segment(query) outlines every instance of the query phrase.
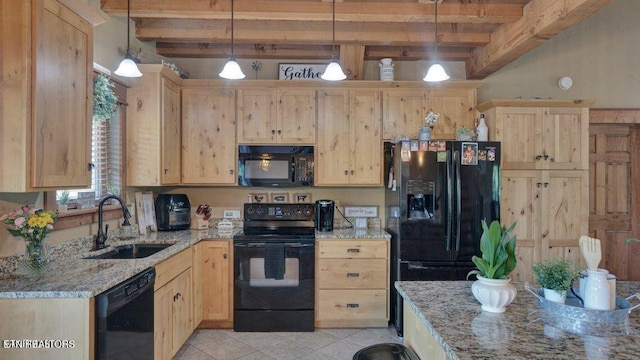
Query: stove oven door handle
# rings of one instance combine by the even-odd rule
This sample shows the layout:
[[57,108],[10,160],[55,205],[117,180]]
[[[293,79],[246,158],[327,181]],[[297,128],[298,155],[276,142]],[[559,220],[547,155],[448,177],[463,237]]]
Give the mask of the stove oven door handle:
[[[262,242],[263,243],[234,243],[235,248],[236,247],[247,247],[252,248],[265,247],[266,243]],[[309,244],[303,243],[284,243],[283,245],[286,247],[293,248],[314,247],[315,245],[316,244],[310,243]]]

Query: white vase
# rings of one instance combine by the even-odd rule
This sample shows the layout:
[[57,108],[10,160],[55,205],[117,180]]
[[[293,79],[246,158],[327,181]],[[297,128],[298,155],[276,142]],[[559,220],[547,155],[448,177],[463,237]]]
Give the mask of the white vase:
[[564,304],[566,300],[566,291],[558,291],[550,289],[544,288],[543,287],[544,295],[545,299],[554,302],[562,304]]
[[604,269],[598,269],[597,271],[587,270],[588,275],[584,291],[584,308],[598,310],[610,310],[610,289],[607,278],[608,271]]
[[506,279],[489,279],[478,275],[476,281],[471,285],[472,292],[475,297],[482,305],[482,310],[494,313],[501,313],[505,312],[507,306],[515,299],[517,292],[514,286],[510,282],[510,278]]

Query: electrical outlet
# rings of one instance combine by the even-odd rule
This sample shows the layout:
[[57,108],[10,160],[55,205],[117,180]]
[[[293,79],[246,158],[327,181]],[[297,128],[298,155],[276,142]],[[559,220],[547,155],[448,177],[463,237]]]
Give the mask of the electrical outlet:
[[236,219],[240,218],[240,211],[238,210],[224,210],[223,214],[223,218],[227,218]]
[[356,218],[355,221],[355,228],[361,228],[359,229],[367,228],[367,218]]

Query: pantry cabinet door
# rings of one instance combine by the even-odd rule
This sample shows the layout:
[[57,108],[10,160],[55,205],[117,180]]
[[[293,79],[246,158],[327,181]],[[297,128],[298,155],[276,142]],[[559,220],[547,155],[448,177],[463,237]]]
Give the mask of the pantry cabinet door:
[[182,106],[183,121],[182,136],[182,179],[184,184],[199,184],[232,185],[237,183],[236,168],[237,164],[235,103],[235,91],[228,89],[201,88],[195,89],[183,89]]
[[503,169],[543,169],[545,161],[542,150],[542,141],[543,135],[542,131],[543,113],[543,108],[539,107],[505,107],[496,109],[494,122],[496,135],[495,141],[501,141],[501,152]]
[[558,170],[589,170],[589,109],[576,107],[560,108],[549,107],[544,109],[544,113],[542,154],[544,159],[544,168]]

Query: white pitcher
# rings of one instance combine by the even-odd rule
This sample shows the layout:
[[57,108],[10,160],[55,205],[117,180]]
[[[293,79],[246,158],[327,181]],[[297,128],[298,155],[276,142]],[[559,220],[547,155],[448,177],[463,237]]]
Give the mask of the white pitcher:
[[393,81],[394,79],[394,67],[393,69],[394,64],[391,64],[392,60],[391,58],[382,58],[380,64],[379,63],[380,71],[380,80],[385,81]]
[[584,291],[584,308],[596,310],[610,310],[610,288],[607,279],[608,271],[604,269],[598,269],[597,271],[587,270],[588,275]]

